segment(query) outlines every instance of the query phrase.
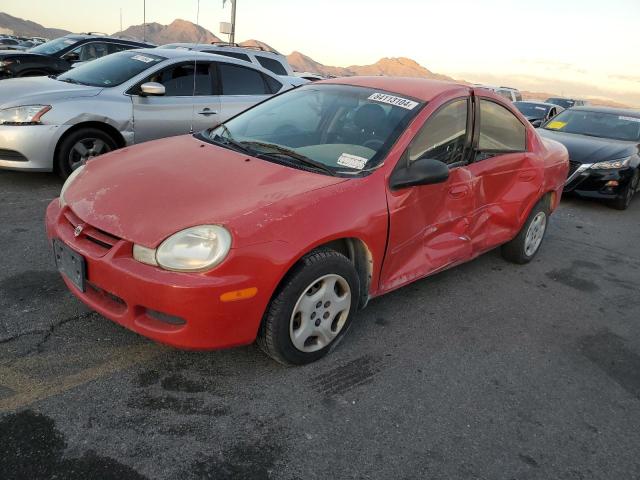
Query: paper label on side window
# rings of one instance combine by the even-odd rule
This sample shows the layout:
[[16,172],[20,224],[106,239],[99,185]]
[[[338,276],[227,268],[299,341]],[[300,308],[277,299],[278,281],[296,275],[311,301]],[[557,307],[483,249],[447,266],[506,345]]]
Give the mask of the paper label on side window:
[[344,152],[337,161],[338,165],[356,169],[361,170],[364,168],[368,160],[368,159],[354,155],[349,154]]
[[396,106],[410,110],[414,109],[418,104],[417,102],[400,97],[386,94],[384,93],[375,93],[368,97],[369,101],[370,100],[388,104]]
[[154,61],[154,59],[152,58],[141,55],[135,55],[130,58],[132,59],[146,63],[149,63]]
[[635,122],[639,122],[640,124],[640,118],[625,116],[619,116],[618,118],[619,120],[623,120]]

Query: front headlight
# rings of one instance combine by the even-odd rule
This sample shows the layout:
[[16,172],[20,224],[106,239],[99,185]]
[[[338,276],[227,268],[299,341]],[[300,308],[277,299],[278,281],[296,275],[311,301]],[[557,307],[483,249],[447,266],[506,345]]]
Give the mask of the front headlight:
[[74,181],[82,170],[84,169],[85,165],[81,165],[71,173],[64,183],[60,192],[59,197],[59,203],[61,208],[67,205],[64,197],[65,192]]
[[12,60],[0,60],[0,68],[2,68],[8,66],[12,63],[13,63]]
[[231,247],[231,235],[225,228],[217,225],[202,225],[183,230],[169,237],[155,250],[134,244],[133,253],[134,259],[143,263],[159,266],[167,270],[186,272],[192,272],[208,270],[222,262],[228,254]]
[[591,166],[592,169],[618,169],[627,167],[629,165],[631,158],[627,157],[628,158],[607,161],[596,163]]
[[0,110],[0,125],[30,125],[39,124],[41,117],[51,109],[51,106],[47,105],[28,105],[24,106],[13,107]]

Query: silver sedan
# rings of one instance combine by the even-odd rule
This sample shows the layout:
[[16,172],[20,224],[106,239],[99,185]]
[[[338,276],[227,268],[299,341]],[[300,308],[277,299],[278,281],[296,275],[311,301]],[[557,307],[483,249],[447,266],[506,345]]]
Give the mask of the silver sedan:
[[78,165],[90,158],[121,147],[159,138],[203,130],[218,124],[274,94],[293,87],[267,70],[244,61],[212,54],[180,50],[156,49],[140,49],[112,54],[69,71],[55,78],[43,77],[5,80],[0,83],[0,168],[37,171],[55,171],[65,178]]

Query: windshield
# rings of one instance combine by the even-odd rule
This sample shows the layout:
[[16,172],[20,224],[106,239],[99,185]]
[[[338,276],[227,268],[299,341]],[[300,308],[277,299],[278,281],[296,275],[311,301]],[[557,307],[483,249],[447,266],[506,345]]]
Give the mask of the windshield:
[[395,141],[424,104],[408,97],[373,89],[344,85],[317,84],[304,86],[275,97],[204,133],[205,139],[262,158],[309,170],[319,170],[329,174],[356,174],[373,168],[380,164]]
[[48,55],[52,55],[72,45],[76,44],[79,41],[76,39],[65,37],[61,37],[56,39],[39,45],[30,49],[29,51],[35,53]]
[[545,101],[545,103],[550,103],[556,105],[558,105],[566,109],[573,107],[575,105],[575,101],[570,99],[556,98],[550,98]]
[[528,116],[540,118],[544,118],[551,107],[542,105],[537,103],[521,102],[514,102],[514,104],[523,115]]
[[83,64],[58,76],[57,80],[91,86],[108,87],[113,87],[121,84],[160,62],[167,58],[146,53],[136,53],[135,50],[121,52],[109,55]]
[[564,132],[626,141],[640,141],[640,118],[626,115],[622,115],[611,113],[577,110],[568,110],[561,113],[544,125],[544,129]]

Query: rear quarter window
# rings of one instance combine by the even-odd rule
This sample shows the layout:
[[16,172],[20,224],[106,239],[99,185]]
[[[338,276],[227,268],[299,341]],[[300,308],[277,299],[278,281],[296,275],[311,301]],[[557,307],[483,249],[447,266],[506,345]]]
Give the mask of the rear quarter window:
[[287,75],[287,72],[285,68],[282,63],[274,59],[258,55],[254,55],[260,64],[262,66],[266,69],[278,75]]
[[270,94],[267,84],[261,72],[247,67],[225,63],[220,63],[219,69],[222,86],[222,95],[263,95]]

